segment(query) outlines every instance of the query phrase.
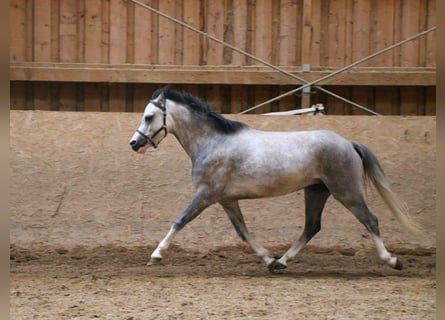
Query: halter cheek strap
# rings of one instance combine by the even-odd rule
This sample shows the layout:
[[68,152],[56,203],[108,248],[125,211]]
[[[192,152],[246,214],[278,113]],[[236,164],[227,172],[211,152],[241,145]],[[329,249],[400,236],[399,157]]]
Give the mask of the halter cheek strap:
[[165,135],[166,136],[168,132],[167,130],[166,121],[166,113],[165,98],[164,100],[164,104],[160,104],[158,101],[152,100],[149,102],[151,103],[163,111],[163,125],[153,134],[149,137],[139,130],[135,131],[142,136],[146,141],[143,145],[145,145],[149,141],[153,148],[157,148],[158,144],[155,143],[153,139],[161,132],[163,131]]

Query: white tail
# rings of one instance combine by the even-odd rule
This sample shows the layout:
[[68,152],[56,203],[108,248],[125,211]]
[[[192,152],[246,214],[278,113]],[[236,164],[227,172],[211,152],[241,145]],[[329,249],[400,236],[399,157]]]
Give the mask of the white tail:
[[422,227],[410,218],[407,207],[391,189],[388,182],[385,177],[383,170],[376,157],[370,149],[361,144],[353,143],[355,149],[362,159],[366,177],[375,187],[387,206],[402,225],[415,234],[422,234]]

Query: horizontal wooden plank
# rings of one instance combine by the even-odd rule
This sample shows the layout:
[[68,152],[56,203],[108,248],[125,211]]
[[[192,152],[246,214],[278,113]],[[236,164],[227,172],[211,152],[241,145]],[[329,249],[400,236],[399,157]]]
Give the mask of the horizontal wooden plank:
[[[49,81],[82,82],[138,83],[207,84],[238,84],[261,85],[298,85],[302,82],[268,68],[256,66],[219,66],[141,65],[123,64],[119,65],[74,63],[47,63],[23,62],[23,63],[10,63],[10,80],[21,81]],[[357,85],[378,86],[436,86],[436,68],[414,68],[390,67],[378,68],[374,67],[362,68],[357,67],[318,84],[323,85],[342,85],[353,86]],[[311,72],[303,72],[294,67],[285,67],[286,70],[310,82],[314,81],[333,72],[335,68],[317,67],[311,67]]]

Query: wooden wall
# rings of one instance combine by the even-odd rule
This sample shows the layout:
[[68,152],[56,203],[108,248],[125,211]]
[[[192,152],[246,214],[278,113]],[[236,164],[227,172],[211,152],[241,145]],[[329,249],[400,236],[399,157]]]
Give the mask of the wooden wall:
[[[161,85],[157,84],[91,83],[54,82],[14,82],[11,86],[11,109],[20,110],[87,111],[142,112],[154,91]],[[436,115],[436,88],[429,86],[390,87],[356,86],[324,86],[329,90],[384,115]],[[217,110],[223,113],[237,113],[285,92],[292,90],[293,86],[272,86],[268,85],[256,86],[230,85],[176,85],[174,88],[192,93],[205,99]],[[327,110],[327,114],[340,115],[364,115],[369,114],[315,89],[310,100],[313,104],[322,103]],[[251,113],[259,113],[294,109],[301,105],[301,95],[294,95],[270,104]]]
[[[302,83],[289,77],[283,76],[231,50],[158,16],[128,0],[10,0],[10,40],[11,109],[140,111],[155,88],[168,82],[210,100],[218,110],[229,113],[236,112],[273,97]],[[142,0],[147,4],[227,42],[311,81],[374,52],[435,25],[436,2],[432,0],[387,0],[383,1],[349,0]],[[435,114],[435,32],[382,55],[341,76],[326,82],[326,87],[372,109],[387,114]],[[311,103],[326,102],[329,114],[356,113],[353,109],[321,92],[311,95]],[[301,96],[294,96],[261,109],[257,112],[291,109],[302,105]],[[311,64],[311,72],[301,73],[301,64]]]

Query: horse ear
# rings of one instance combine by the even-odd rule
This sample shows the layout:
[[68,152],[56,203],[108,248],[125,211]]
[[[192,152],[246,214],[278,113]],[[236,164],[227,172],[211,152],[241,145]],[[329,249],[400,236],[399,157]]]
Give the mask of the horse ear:
[[158,97],[157,101],[162,105],[163,105],[165,100],[165,96],[164,92],[161,92],[159,96]]

